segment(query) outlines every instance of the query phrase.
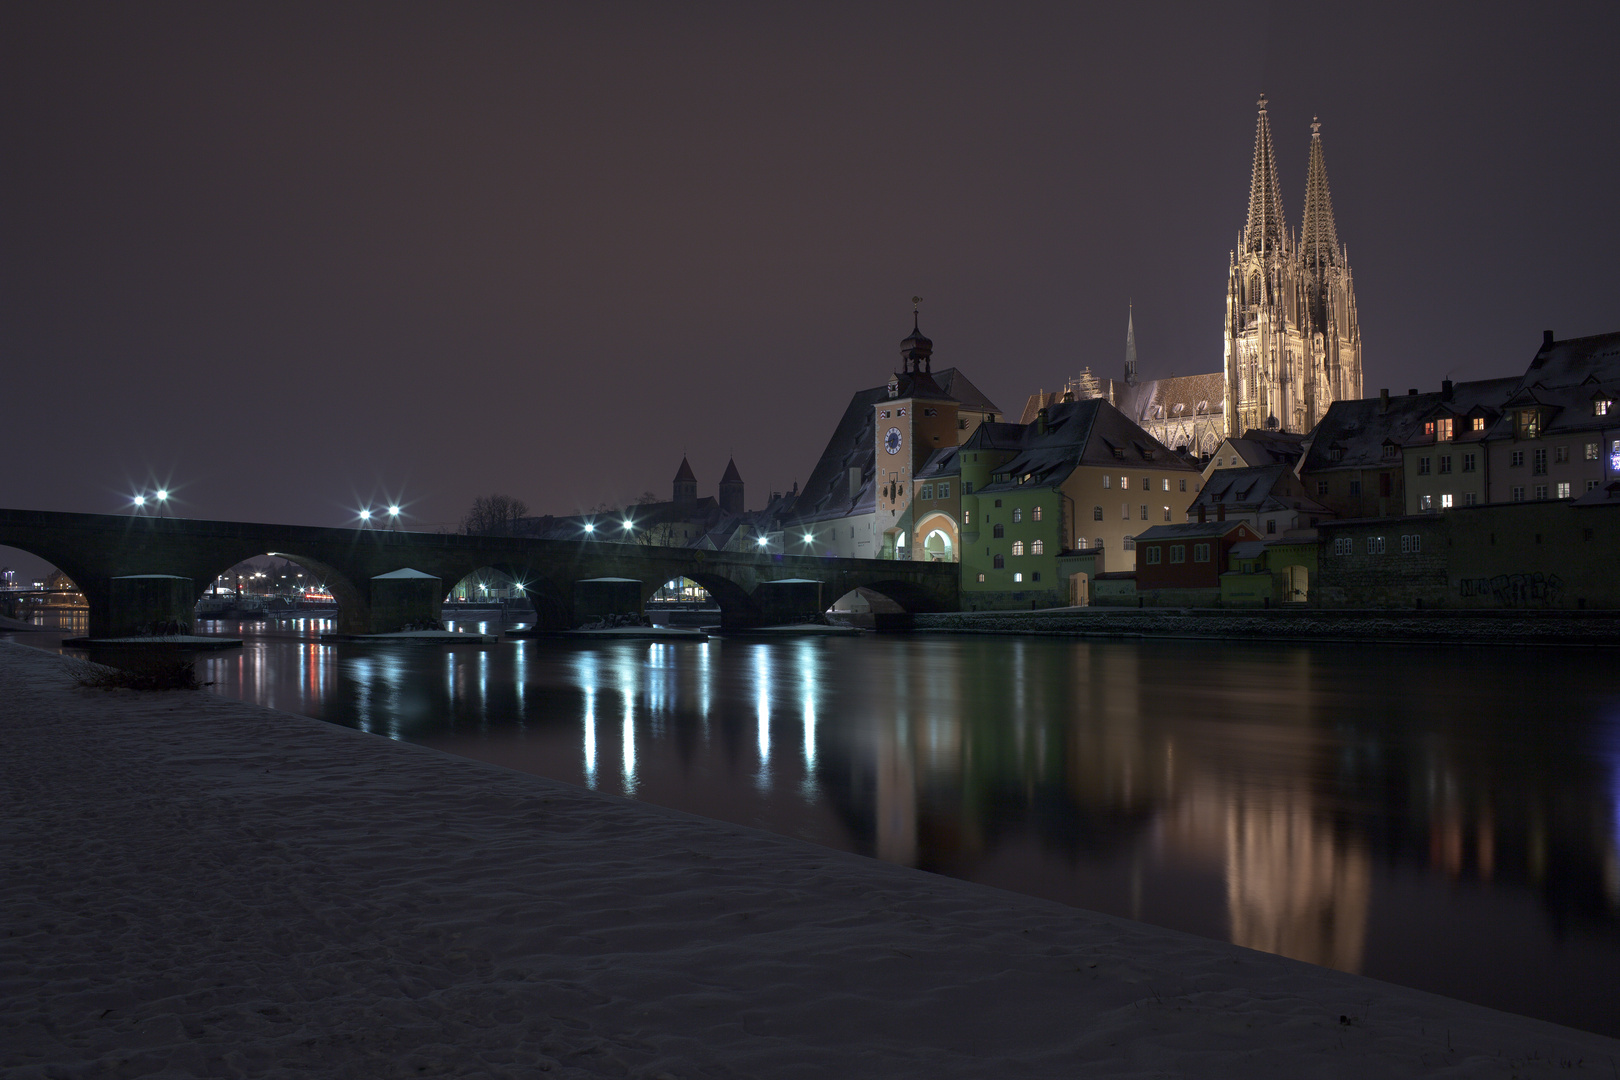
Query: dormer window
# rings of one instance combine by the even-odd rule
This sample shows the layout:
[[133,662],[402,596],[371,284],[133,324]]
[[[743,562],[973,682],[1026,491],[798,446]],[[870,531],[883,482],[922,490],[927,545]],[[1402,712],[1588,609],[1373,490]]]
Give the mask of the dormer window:
[[1195,411],[1198,414],[1206,414],[1209,410],[1209,406],[1207,401],[1200,401],[1197,405]]
[[1605,398],[1598,398],[1593,401],[1594,416],[1604,416],[1609,415],[1613,405],[1612,400]]
[[1472,417],[1471,430],[1475,432],[1483,432],[1485,429],[1485,417]]
[[1517,413],[1519,425],[1519,435],[1523,438],[1537,438],[1541,433],[1541,415],[1538,409],[1524,409]]
[[1343,461],[1345,455],[1345,448],[1341,446],[1335,446],[1330,449],[1330,459],[1335,462]]
[[1433,420],[1425,423],[1424,428],[1424,436],[1434,436],[1436,433],[1436,424]]
[[1453,420],[1449,417],[1443,417],[1435,421],[1435,434],[1437,441],[1450,441],[1453,437]]
[[1385,443],[1383,447],[1383,451],[1382,455],[1384,459],[1394,459],[1400,457],[1400,447],[1394,443]]

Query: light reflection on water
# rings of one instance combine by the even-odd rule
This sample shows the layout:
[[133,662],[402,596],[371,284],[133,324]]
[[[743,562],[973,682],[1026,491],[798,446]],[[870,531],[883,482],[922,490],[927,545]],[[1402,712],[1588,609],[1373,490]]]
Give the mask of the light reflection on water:
[[216,691],[564,780],[983,882],[1619,1035],[1610,984],[1620,964],[1620,697],[1607,674],[1612,654],[1595,650],[1491,650],[907,636],[781,640],[714,639],[706,644],[532,640],[449,647],[333,645],[249,627],[244,650],[199,660]]

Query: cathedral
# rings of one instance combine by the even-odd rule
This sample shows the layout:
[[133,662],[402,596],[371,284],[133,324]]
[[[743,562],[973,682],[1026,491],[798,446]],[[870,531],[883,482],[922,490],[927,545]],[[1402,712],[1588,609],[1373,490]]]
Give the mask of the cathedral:
[[1253,429],[1307,433],[1335,400],[1362,397],[1360,337],[1351,272],[1337,234],[1318,124],[1313,121],[1302,224],[1297,234],[1287,230],[1265,97],[1260,98],[1247,220],[1229,257],[1222,371],[1139,381],[1133,318],[1129,319],[1123,381],[1084,372],[1060,390],[1031,394],[1021,419],[1027,424],[1050,405],[1099,397],[1107,399],[1163,445],[1206,457],[1225,439]]
[[1337,235],[1318,124],[1313,120],[1302,222],[1298,234],[1291,234],[1286,225],[1264,95],[1260,98],[1248,217],[1229,262],[1224,355],[1225,413],[1233,436],[1252,429],[1309,432],[1334,400],[1362,397],[1362,379],[1359,328],[1350,267]]

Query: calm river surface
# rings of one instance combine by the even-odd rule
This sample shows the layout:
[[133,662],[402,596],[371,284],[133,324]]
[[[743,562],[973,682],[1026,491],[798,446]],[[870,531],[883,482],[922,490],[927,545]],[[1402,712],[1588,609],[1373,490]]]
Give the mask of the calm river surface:
[[540,640],[443,647],[317,643],[312,622],[209,627],[248,636],[244,649],[199,658],[213,692],[593,788],[1008,889],[1158,924],[1617,1036],[1620,1032],[1620,665],[1612,649],[1308,645],[921,635],[779,640],[724,638],[698,644]]

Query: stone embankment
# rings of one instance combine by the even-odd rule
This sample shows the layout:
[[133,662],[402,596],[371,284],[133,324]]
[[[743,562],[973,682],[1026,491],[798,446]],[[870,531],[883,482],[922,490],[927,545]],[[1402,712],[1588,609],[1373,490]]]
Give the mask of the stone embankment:
[[1486,644],[1547,644],[1620,645],[1620,611],[1493,611],[1265,609],[1261,610],[1085,607],[1031,611],[951,613],[915,616],[914,630],[994,634],[1037,634],[1100,637],[1162,637],[1308,641]]

